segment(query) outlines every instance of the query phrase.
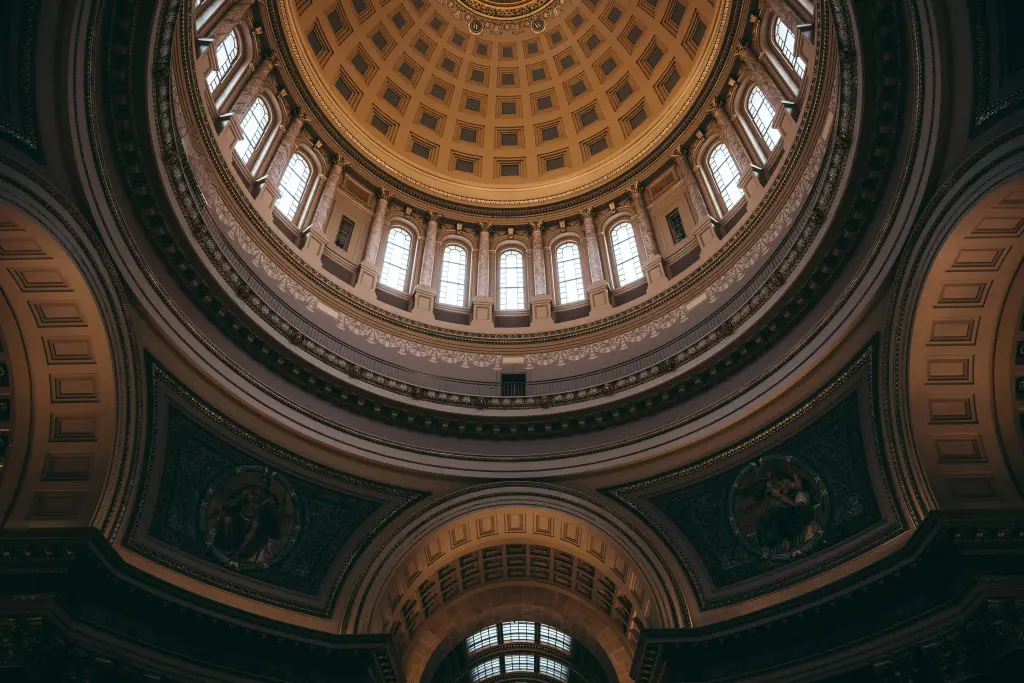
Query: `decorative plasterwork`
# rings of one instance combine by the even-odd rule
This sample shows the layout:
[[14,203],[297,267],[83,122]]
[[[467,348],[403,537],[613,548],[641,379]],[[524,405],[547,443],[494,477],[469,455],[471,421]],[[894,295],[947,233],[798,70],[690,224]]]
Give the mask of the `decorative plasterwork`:
[[215,587],[271,604],[322,617],[329,616],[341,585],[357,556],[386,524],[425,494],[380,484],[328,468],[283,449],[238,425],[188,390],[153,359],[148,359],[147,451],[142,468],[142,482],[125,547],[156,562]]
[[[877,352],[873,342],[848,367],[794,411],[750,437],[686,467],[605,491],[609,495],[634,511],[662,536],[688,571],[702,609],[714,609],[785,587],[841,564],[890,539],[905,528],[891,491],[877,421],[875,367]],[[766,458],[793,458],[795,463],[808,463],[807,472],[822,479],[820,486],[832,494],[831,509],[821,521],[821,537],[798,553],[765,554],[736,538],[732,484],[741,479],[747,466]]]
[[478,33],[485,29],[497,35],[508,33],[518,34],[528,30],[539,33],[544,30],[547,20],[557,17],[561,12],[567,0],[441,0],[451,9],[454,18],[466,21],[471,33]]

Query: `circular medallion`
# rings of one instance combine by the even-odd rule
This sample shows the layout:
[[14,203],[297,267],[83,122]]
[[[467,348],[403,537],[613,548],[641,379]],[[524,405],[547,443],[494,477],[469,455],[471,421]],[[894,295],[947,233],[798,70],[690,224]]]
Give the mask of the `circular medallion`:
[[496,34],[520,33],[528,27],[536,33],[542,32],[546,27],[546,19],[559,15],[567,0],[441,0],[444,4],[451,8],[456,19],[466,19],[472,34],[480,34],[485,28]]
[[730,526],[746,550],[763,558],[775,560],[789,560],[807,553],[820,541],[830,518],[829,494],[822,479],[808,465],[789,456],[765,456],[748,464],[740,471],[731,487],[728,504]]
[[546,26],[546,22],[544,18],[540,17],[534,17],[531,22],[531,28],[535,34],[540,34],[545,30]]
[[300,529],[297,498],[294,489],[285,477],[262,466],[252,465],[232,468],[218,475],[207,488],[199,513],[203,537],[212,555],[223,564],[238,570],[268,567],[283,558],[294,544]]
[[478,35],[482,33],[483,29],[483,22],[478,18],[474,18],[469,21],[468,26],[470,33],[474,35]]

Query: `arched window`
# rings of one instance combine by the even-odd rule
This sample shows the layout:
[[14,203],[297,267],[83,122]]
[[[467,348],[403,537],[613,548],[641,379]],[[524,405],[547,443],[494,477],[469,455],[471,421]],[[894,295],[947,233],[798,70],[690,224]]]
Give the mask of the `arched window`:
[[257,98],[250,107],[240,122],[242,136],[236,143],[234,149],[242,162],[247,163],[267,129],[269,121],[269,110],[264,98]]
[[614,263],[619,287],[625,286],[643,278],[643,274],[633,228],[629,222],[622,222],[615,226],[610,233],[610,238]]
[[214,68],[207,74],[206,79],[209,91],[214,92],[228,73],[238,56],[239,48],[237,32],[232,30],[216,47],[214,53]]
[[737,204],[745,196],[739,185],[739,171],[731,154],[723,143],[720,143],[713,148],[708,157],[708,164],[720,195],[727,211]]
[[405,291],[412,241],[410,233],[402,228],[395,227],[389,230],[379,284],[394,290]]
[[439,303],[451,306],[465,306],[465,298],[467,274],[467,250],[458,245],[452,244],[444,248],[442,259],[439,286]]
[[584,299],[584,286],[581,260],[578,246],[572,242],[565,242],[556,249],[556,270],[558,279],[560,303],[565,304],[577,302]]
[[499,310],[525,310],[525,278],[524,263],[522,253],[514,249],[509,249],[502,252],[499,259]]
[[293,220],[310,178],[311,168],[309,162],[301,155],[297,153],[291,157],[278,185],[278,198],[274,206],[287,218]]
[[775,108],[771,105],[763,92],[757,85],[750,89],[747,99],[747,111],[753,123],[769,150],[773,150],[781,138],[781,131],[771,126],[776,114]]
[[780,18],[776,17],[773,34],[773,39],[779,51],[786,60],[794,69],[800,78],[803,78],[806,66],[804,60],[796,54],[796,37],[794,33]]

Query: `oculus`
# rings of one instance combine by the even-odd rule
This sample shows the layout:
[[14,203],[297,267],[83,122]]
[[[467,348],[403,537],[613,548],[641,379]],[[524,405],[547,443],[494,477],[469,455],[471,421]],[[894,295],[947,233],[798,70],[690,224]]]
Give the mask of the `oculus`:
[[821,541],[830,518],[829,494],[821,477],[805,463],[789,456],[772,455],[759,458],[742,469],[733,482],[728,500],[728,509],[730,526],[744,548],[759,557],[779,561],[789,560],[805,554]]

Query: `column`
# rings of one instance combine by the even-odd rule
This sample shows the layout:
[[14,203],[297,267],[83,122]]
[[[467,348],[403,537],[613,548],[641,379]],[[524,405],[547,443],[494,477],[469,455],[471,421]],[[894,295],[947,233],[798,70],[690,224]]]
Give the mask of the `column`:
[[695,220],[694,234],[701,247],[713,245],[717,241],[717,235],[713,228],[714,222],[708,210],[706,202],[700,189],[690,161],[686,152],[682,149],[677,153],[673,155],[676,165],[677,172],[680,177],[686,197],[693,213]]
[[588,207],[581,212],[591,283],[586,289],[592,312],[611,308],[609,285],[605,278],[597,235],[593,218],[593,210]]
[[546,270],[543,245],[542,232],[542,221],[533,221],[531,224],[531,240],[532,260],[534,280],[534,295],[547,295],[546,278]]
[[217,22],[206,37],[215,44],[230,33],[248,12],[254,3],[254,0],[237,0],[224,14]]
[[531,310],[533,323],[542,326],[546,323],[553,323],[552,311],[553,299],[547,292],[545,249],[543,245],[542,221],[536,220],[531,222],[531,251],[534,286],[534,294],[530,301]]
[[426,230],[418,283],[414,290],[415,304],[414,311],[420,311],[425,314],[432,311],[436,297],[436,288],[432,288],[432,280],[437,244],[437,237],[440,215],[431,210],[427,215]]
[[379,191],[374,214],[364,250],[364,256],[360,266],[360,273],[357,288],[371,292],[375,290],[379,272],[376,262],[385,225],[385,217],[391,197],[390,193],[384,188]]
[[731,118],[721,105],[715,105],[712,110],[719,132],[737,164],[741,178],[741,185],[750,173],[753,166],[749,155],[744,147],[733,122]]
[[658,283],[663,283],[665,279],[663,264],[643,195],[642,188],[639,183],[635,183],[630,186],[630,193],[633,203],[636,227],[644,246],[646,257],[643,263],[643,268],[648,280],[649,287]]
[[239,124],[263,88],[276,63],[273,55],[263,59],[256,71],[250,77],[233,104],[230,112],[235,122]]
[[270,189],[273,197],[277,196],[279,182],[286,168],[295,144],[304,124],[305,116],[301,112],[293,118],[280,141],[269,165],[267,173],[261,180],[261,185]]
[[477,251],[477,271],[476,294],[473,300],[471,326],[491,326],[493,322],[494,299],[489,294],[489,269],[491,257],[490,244],[490,235],[491,223],[485,222],[480,224]]
[[427,227],[419,280],[419,285],[431,286],[432,282],[433,267],[435,258],[436,244],[440,215],[432,211],[427,214]]
[[740,58],[751,81],[762,90],[777,113],[781,110],[788,110],[786,101],[778,85],[769,73],[762,62],[753,52],[748,45],[740,45],[736,51],[736,55]]
[[335,157],[325,183],[311,221],[305,232],[305,241],[302,250],[314,263],[318,263],[327,241],[326,232],[327,221],[333,207],[336,193],[344,167],[344,163],[340,157]]

